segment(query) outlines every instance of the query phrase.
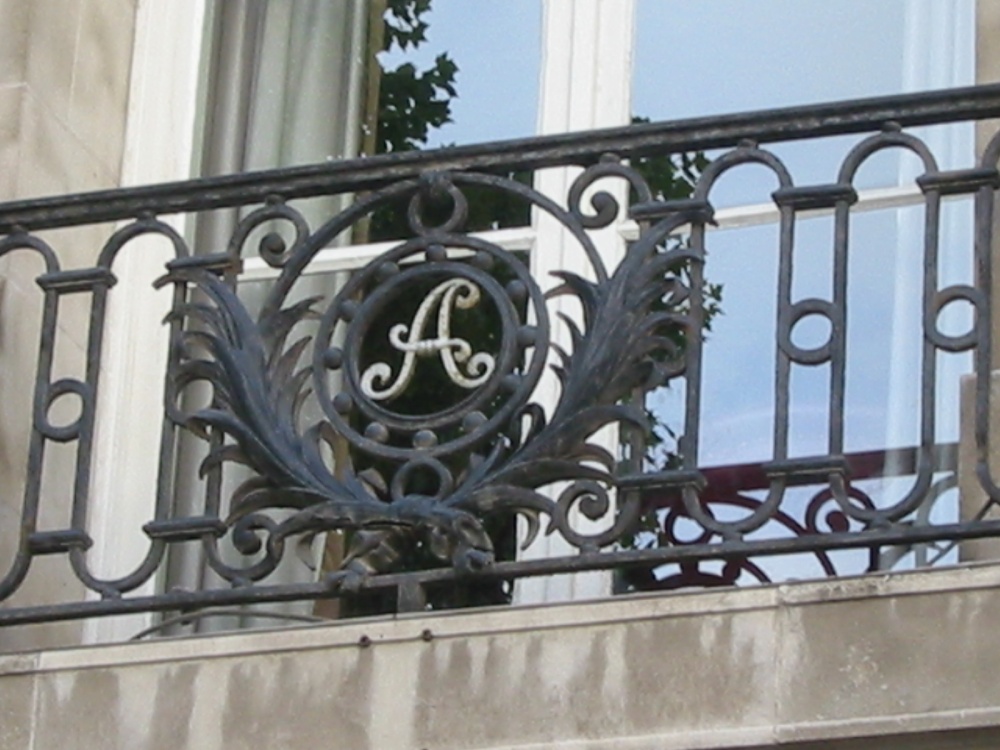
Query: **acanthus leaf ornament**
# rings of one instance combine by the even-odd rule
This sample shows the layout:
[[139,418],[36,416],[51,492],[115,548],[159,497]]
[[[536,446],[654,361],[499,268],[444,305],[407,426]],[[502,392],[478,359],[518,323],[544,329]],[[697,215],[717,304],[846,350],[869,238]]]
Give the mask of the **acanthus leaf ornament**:
[[[315,315],[315,299],[289,306],[282,301],[293,281],[281,281],[255,323],[232,291],[208,272],[183,271],[187,281],[204,290],[213,306],[191,307],[180,313],[201,321],[201,329],[187,331],[178,378],[208,380],[214,388],[216,405],[190,415],[189,426],[209,425],[236,442],[213,450],[210,461],[239,460],[261,475],[233,497],[230,524],[282,506],[296,512],[275,524],[252,522],[253,527],[269,529],[267,551],[275,566],[285,538],[332,529],[366,530],[347,557],[346,567],[369,575],[402,558],[401,548],[422,538],[424,548],[461,570],[474,570],[490,563],[494,552],[482,519],[498,511],[523,515],[533,538],[543,514],[550,518],[546,534],[557,531],[584,550],[610,544],[634,516],[634,509],[619,510],[612,528],[589,538],[570,529],[568,505],[579,500],[591,515],[612,509],[607,493],[614,489],[613,456],[588,440],[594,432],[610,422],[643,423],[641,411],[620,402],[656,368],[656,354],[670,351],[672,338],[663,331],[688,325],[681,313],[653,309],[679,282],[679,267],[692,259],[683,251],[663,252],[659,243],[673,225],[660,227],[634,244],[612,276],[606,273],[577,213],[566,212],[524,185],[498,177],[465,174],[436,177],[455,192],[465,183],[509,191],[552,213],[567,226],[595,267],[596,282],[566,273],[555,293],[576,295],[585,314],[574,330],[572,351],[560,353],[561,395],[549,414],[530,399],[543,369],[550,344],[545,298],[520,257],[487,242],[452,230],[415,228],[430,236],[400,244],[358,271],[336,294],[313,335],[286,348],[285,340],[298,322]],[[417,359],[437,355],[450,382],[470,394],[445,410],[424,416],[398,414],[385,407],[418,377]],[[426,290],[410,321],[388,325],[389,343],[404,356],[396,375],[385,361],[359,366],[374,321],[398,314],[400,296]],[[479,306],[486,297],[495,313],[494,351],[474,351],[478,343],[453,334],[452,313]],[[316,398],[326,418],[303,430],[296,410],[306,397]],[[345,439],[351,456],[334,471],[321,446]],[[439,251],[419,262],[430,245],[490,259],[488,263],[463,262]],[[566,481],[577,484],[557,502],[541,491],[549,484]],[[306,262],[292,250],[282,276],[300,273]],[[311,365],[296,364],[308,345],[315,351]],[[426,337],[436,309],[436,336]],[[211,356],[200,359],[193,354],[199,347]]]

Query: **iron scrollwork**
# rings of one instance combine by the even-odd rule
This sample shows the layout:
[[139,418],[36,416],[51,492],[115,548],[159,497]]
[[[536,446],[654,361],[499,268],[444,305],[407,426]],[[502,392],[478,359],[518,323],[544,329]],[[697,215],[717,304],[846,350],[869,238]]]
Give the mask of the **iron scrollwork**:
[[[585,185],[609,174],[625,178],[647,196],[639,176],[606,160],[579,178],[568,212],[523,185],[505,179],[472,174],[435,174],[392,190],[410,194],[409,222],[414,235],[355,272],[322,311],[319,296],[288,304],[288,290],[337,219],[285,252],[282,274],[255,320],[231,288],[210,271],[178,270],[170,278],[199,288],[203,300],[179,307],[172,315],[188,322],[177,351],[173,377],[178,391],[199,380],[210,383],[214,404],[186,416],[187,426],[203,435],[221,432],[202,469],[230,461],[248,465],[255,474],[234,491],[228,523],[242,542],[263,532],[265,555],[245,576],[257,579],[269,574],[280,560],[287,539],[337,529],[359,531],[338,581],[356,582],[355,575],[386,571],[397,558],[400,544],[415,542],[461,571],[472,571],[493,563],[494,549],[483,519],[502,511],[528,520],[527,546],[541,529],[542,515],[550,519],[545,533],[558,532],[585,552],[613,543],[637,514],[637,508],[618,507],[608,529],[589,534],[573,529],[571,507],[592,520],[610,515],[616,457],[589,438],[611,422],[645,427],[643,410],[623,401],[636,387],[661,381],[665,363],[678,367],[677,331],[688,325],[684,315],[662,302],[685,296],[678,269],[690,260],[689,250],[665,250],[660,239],[685,218],[675,217],[631,247],[625,260],[609,276],[584,229],[613,219],[608,195],[600,196],[599,215],[586,217],[578,205]],[[463,231],[466,187],[483,186],[513,192],[561,220],[593,265],[593,281],[569,272],[558,272],[558,286],[544,293],[519,255]],[[568,350],[550,341],[549,301],[565,294],[576,299],[583,313],[579,323],[563,316],[570,333]],[[532,399],[553,350],[561,391],[550,414]],[[429,411],[405,398],[415,380],[436,368],[439,403]],[[425,202],[450,200],[450,214],[435,226],[424,216]],[[302,429],[301,408],[313,398],[323,416]],[[319,320],[315,332],[289,342],[295,326],[310,318]],[[472,310],[480,314],[479,328],[467,335],[458,330]],[[283,507],[292,513],[276,522],[269,513]],[[559,494],[540,490],[569,482]],[[329,457],[334,452],[342,459],[335,468]]]
[[[994,232],[1000,135],[993,136],[975,166],[937,161],[914,127],[994,117],[1000,109],[1000,88],[995,86],[745,114],[712,121],[637,124],[624,129],[542,137],[495,146],[408,153],[143,188],[10,202],[0,208],[0,257],[17,269],[16,298],[37,294],[37,365],[7,373],[8,406],[23,404],[25,471],[8,475],[6,489],[22,493],[17,523],[7,525],[0,582],[0,626],[133,612],[168,612],[336,597],[357,587],[377,598],[394,592],[399,610],[447,604],[454,591],[493,588],[532,576],[614,570],[620,588],[653,589],[739,584],[942,564],[978,553],[971,540],[1000,537],[1000,489],[995,476]],[[864,300],[886,295],[868,283],[864,263],[875,257],[852,224],[865,195],[857,176],[876,155],[906,153],[920,171],[908,201],[924,212],[922,239],[904,250],[916,325],[899,329],[912,356],[898,367],[906,404],[885,406],[901,419],[903,444],[878,447],[854,399],[871,361],[852,352],[872,349],[888,329]],[[123,292],[150,277],[125,271],[124,255],[154,265],[147,240],[167,259],[161,299],[172,307],[167,326],[149,348],[170,347],[162,413],[153,408],[159,449],[142,476],[150,515],[134,513],[144,497],[117,485],[119,472],[94,471],[121,442],[103,406],[117,394],[108,312]],[[727,277],[724,234],[710,232],[719,179],[745,167],[770,173],[777,245],[748,279],[747,305],[773,305],[747,351],[729,350],[722,327],[710,330],[716,302],[742,324],[740,278],[727,286],[725,304],[711,291]],[[728,428],[717,416],[719,363],[742,379],[773,378],[752,463],[709,464]],[[497,217],[484,194],[538,217],[535,256],[548,265],[548,229],[557,225],[569,272],[533,276],[524,255],[477,233]],[[771,143],[859,134],[826,182],[798,184]],[[358,226],[380,227],[387,206],[403,211],[390,223],[404,238],[345,279],[317,276],[326,267],[342,268],[336,245]],[[350,547],[320,575],[277,567],[319,534],[346,529]],[[670,410],[652,412],[664,421],[660,454],[642,463],[643,390],[671,383]],[[47,229],[95,227],[117,223],[90,266],[67,265],[62,246],[77,242]],[[546,196],[504,174],[586,166],[564,195]],[[677,154],[724,149],[686,178],[684,196],[654,186]],[[65,560],[68,581],[88,591],[86,601],[31,583],[36,559]],[[562,538],[539,559],[508,560],[513,516],[522,517],[523,544],[544,531]],[[621,263],[609,271],[593,240],[627,211],[620,228],[633,239]],[[946,197],[969,206],[970,241],[944,243]],[[799,229],[818,211],[832,228],[816,254]],[[321,226],[305,220],[300,199],[344,207]],[[625,463],[595,433],[607,425],[624,426]],[[162,215],[183,214],[197,226],[194,248]],[[22,260],[37,268],[36,284],[22,284]],[[121,538],[147,519],[138,543]],[[828,331],[817,340],[805,328],[808,320]]]

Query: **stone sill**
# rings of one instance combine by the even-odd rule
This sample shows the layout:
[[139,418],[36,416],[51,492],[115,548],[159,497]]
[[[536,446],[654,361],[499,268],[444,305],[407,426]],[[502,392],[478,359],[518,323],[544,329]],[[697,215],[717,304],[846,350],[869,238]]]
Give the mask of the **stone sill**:
[[0,657],[0,750],[55,747],[200,748],[315,748],[329,746],[382,750],[470,748],[672,750],[761,747],[983,749],[1000,747],[1000,654],[996,625],[1000,620],[1000,564],[983,564],[961,568],[666,596],[642,595],[590,602],[443,613],[9,655]]

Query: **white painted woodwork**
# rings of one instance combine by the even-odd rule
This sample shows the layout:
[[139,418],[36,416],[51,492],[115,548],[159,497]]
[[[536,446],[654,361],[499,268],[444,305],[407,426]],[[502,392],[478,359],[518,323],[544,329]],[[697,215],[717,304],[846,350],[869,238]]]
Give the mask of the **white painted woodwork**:
[[[92,569],[106,575],[125,575],[142,559],[149,544],[140,527],[151,518],[160,446],[160,424],[167,349],[167,328],[161,322],[170,302],[163,293],[152,298],[149,286],[137,282],[163,274],[163,239],[139,238],[128,245],[113,268],[120,281],[110,292],[97,413],[89,526],[95,544],[88,554]],[[123,187],[189,178],[194,145],[206,0],[142,0],[138,3],[122,179]],[[90,643],[123,640],[151,622],[151,614],[87,620],[83,642]],[[185,227],[183,215],[163,219],[183,235]],[[153,594],[154,580],[139,591]]]

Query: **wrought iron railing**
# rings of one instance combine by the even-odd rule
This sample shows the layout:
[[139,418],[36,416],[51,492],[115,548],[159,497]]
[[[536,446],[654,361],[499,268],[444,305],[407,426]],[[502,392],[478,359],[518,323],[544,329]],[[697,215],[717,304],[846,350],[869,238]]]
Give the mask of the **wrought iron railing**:
[[[841,574],[831,554],[860,549],[862,571],[892,567],[906,550],[921,549],[917,563],[954,558],[955,543],[1000,534],[989,512],[1000,496],[989,462],[993,216],[1000,137],[991,139],[977,165],[943,171],[913,128],[1000,116],[1000,87],[991,86],[487,144],[0,205],[0,257],[24,252],[40,257],[41,326],[20,522],[4,521],[0,536],[12,550],[0,580],[0,625],[136,612],[174,612],[255,603],[354,597],[360,592],[395,591],[400,609],[422,609],[447,587],[612,569],[626,589],[658,589],[776,579],[759,561],[790,555],[813,556],[822,575]],[[915,201],[925,209],[917,445],[850,453],[845,448],[848,227],[858,197],[854,174],[869,156],[885,149],[907,149],[923,162]],[[705,335],[711,265],[706,256],[714,210],[708,193],[724,171],[747,162],[762,165],[776,176],[777,246],[776,329],[759,356],[774,358],[772,454],[764,461],[732,467],[705,467],[699,457]],[[107,303],[115,296],[116,257],[142,236],[164,237],[174,253],[157,284],[171,291],[163,413],[148,422],[162,437],[141,563],[116,576],[95,573],[90,556],[122,539],[96,537],[90,519],[96,508],[114,509],[131,498],[92,494]],[[559,226],[581,259],[557,281],[533,278],[525,255],[468,229],[470,193],[500,193]],[[403,204],[409,233],[324,293],[302,297],[298,286],[316,259],[386,206]],[[940,392],[935,362],[942,353],[972,352],[975,375],[967,440],[974,460],[960,467],[954,440],[936,428]],[[795,222],[816,211],[829,213],[835,227],[828,297],[795,297]],[[790,440],[790,379],[797,368],[820,368],[829,381],[823,454],[799,456]],[[941,199],[966,195],[975,203],[974,281],[960,284],[938,282]],[[835,182],[800,186],[765,144],[857,133]],[[652,469],[637,456],[647,426],[642,394],[671,383],[683,386],[682,422],[668,425],[681,438],[666,464]],[[720,149],[696,178],[688,199],[665,199],[633,166],[639,159]],[[58,374],[60,315],[68,294],[91,302],[83,376]],[[332,531],[345,532],[346,552],[307,581],[283,582],[275,572],[303,541]],[[88,266],[64,268],[58,229],[116,222]],[[192,221],[182,233],[166,217],[182,214],[203,222],[216,209],[238,209],[226,248],[199,245]],[[545,533],[564,540],[563,551],[529,559],[497,549],[514,518],[521,519],[521,543]],[[33,569],[43,557],[65,560],[62,576],[80,584],[77,600],[31,590]],[[582,168],[566,196],[544,195],[509,175],[569,166]],[[244,257],[253,243],[275,279],[253,306],[239,290]],[[73,452],[75,473],[69,493],[45,492],[46,459],[54,447]],[[612,268],[593,235],[618,221],[634,221],[629,250]],[[931,506],[955,485],[958,472],[966,470],[983,499],[973,508],[965,497],[942,522]],[[179,587],[166,570],[185,549],[212,573],[204,587]],[[297,199],[351,195],[350,206],[310,227],[296,207]],[[972,325],[963,333],[941,331],[938,313],[956,300],[972,307]],[[817,346],[797,346],[793,331],[802,319],[825,319],[830,335]],[[58,425],[49,412],[67,394],[79,400],[79,414]],[[179,475],[196,472],[203,476],[178,500]],[[617,181],[627,202],[595,189]],[[614,456],[615,439],[632,447],[630,460]],[[617,425],[619,438],[597,440],[595,431]],[[873,492],[864,482],[894,476],[898,478]],[[559,386],[538,389],[554,369]],[[411,397],[425,375],[434,386]]]

